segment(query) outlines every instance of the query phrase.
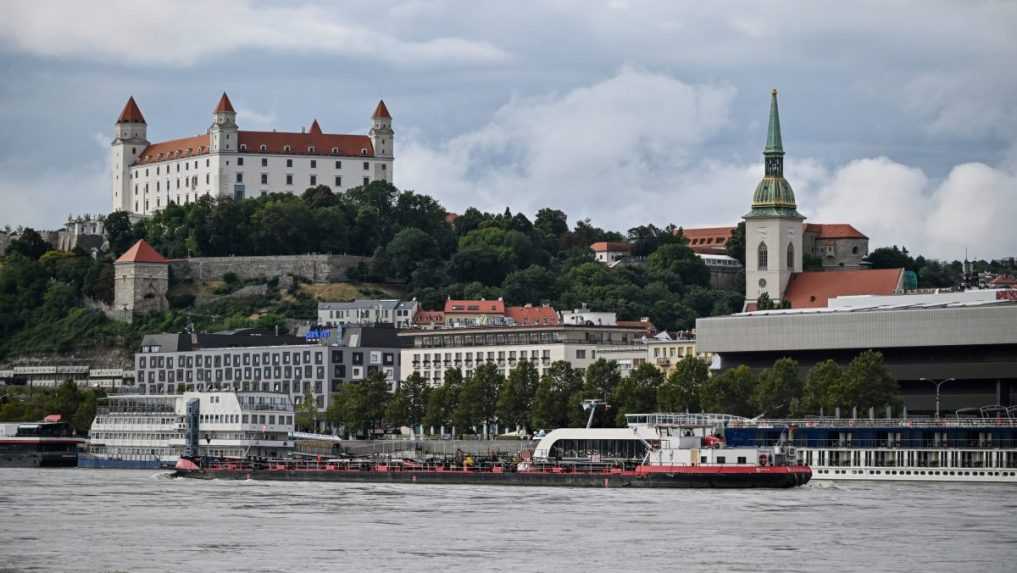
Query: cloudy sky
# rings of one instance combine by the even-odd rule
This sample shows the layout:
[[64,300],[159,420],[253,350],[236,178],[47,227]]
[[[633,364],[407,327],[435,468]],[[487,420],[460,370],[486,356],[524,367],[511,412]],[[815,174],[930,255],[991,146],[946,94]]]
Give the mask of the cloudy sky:
[[469,207],[532,212],[547,205],[618,231],[643,223],[691,226],[734,224],[746,210],[760,174],[770,88],[779,88],[788,178],[809,221],[851,223],[871,237],[873,246],[903,244],[913,251],[944,258],[1015,256],[1017,246],[1017,2],[731,2],[545,1],[533,4],[426,1],[392,2],[151,2],[147,1],[55,2],[37,0],[0,6],[0,180],[0,224],[55,228],[67,214],[109,210],[111,189],[107,160],[113,124],[128,95],[135,96],[146,117],[152,142],[204,132],[220,92],[229,91],[242,129],[298,130],[317,118],[325,131],[365,133],[377,98],[385,98],[397,129],[395,184],[437,197],[450,211]]

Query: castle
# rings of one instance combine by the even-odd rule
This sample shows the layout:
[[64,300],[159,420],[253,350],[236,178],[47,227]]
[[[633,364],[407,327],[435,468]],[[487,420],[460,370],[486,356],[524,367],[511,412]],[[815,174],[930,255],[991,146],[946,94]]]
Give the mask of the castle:
[[338,192],[379,180],[393,182],[394,136],[391,116],[384,102],[380,100],[372,116],[372,127],[367,135],[325,134],[315,119],[306,132],[244,131],[237,126],[236,112],[228,96],[224,92],[213,111],[213,121],[205,134],[151,144],[147,139],[147,123],[133,96],[127,101],[115,125],[115,137],[112,143],[112,211],[123,211],[136,215],[152,214],[171,203],[186,204],[203,197],[242,199],[276,192],[301,193],[310,186],[326,185]]

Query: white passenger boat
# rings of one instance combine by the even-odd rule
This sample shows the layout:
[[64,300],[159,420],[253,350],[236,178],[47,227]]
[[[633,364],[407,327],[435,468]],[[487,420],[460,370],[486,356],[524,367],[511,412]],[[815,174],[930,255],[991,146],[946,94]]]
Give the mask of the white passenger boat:
[[290,438],[294,424],[294,413],[289,396],[280,393],[222,391],[218,392],[189,392],[178,395],[122,395],[107,397],[99,406],[97,416],[93,422],[86,451],[79,456],[79,467],[136,469],[147,468],[173,467],[184,452],[185,436],[190,424],[187,414],[187,403],[197,402],[197,429],[201,456],[220,458],[277,457],[285,456],[294,446]]
[[937,481],[1017,483],[1017,409],[993,408],[981,412],[979,416],[932,418],[826,418],[783,420],[763,419],[732,419],[724,430],[728,443],[742,445],[762,445],[778,443],[783,433],[796,448],[800,459],[813,470],[813,480]]

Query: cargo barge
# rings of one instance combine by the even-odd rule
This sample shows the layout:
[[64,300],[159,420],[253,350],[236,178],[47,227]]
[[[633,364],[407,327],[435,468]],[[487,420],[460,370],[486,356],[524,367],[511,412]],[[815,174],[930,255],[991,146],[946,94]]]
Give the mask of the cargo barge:
[[184,456],[177,465],[176,475],[185,478],[287,481],[313,481],[524,486],[678,488],[789,488],[803,485],[811,479],[811,469],[798,463],[794,448],[783,443],[766,447],[730,447],[723,441],[722,428],[726,417],[717,415],[636,414],[628,416],[627,428],[587,428],[554,430],[539,441],[532,454],[519,460],[474,462],[470,456],[423,462],[408,459],[390,460],[317,459],[309,460],[214,460]]

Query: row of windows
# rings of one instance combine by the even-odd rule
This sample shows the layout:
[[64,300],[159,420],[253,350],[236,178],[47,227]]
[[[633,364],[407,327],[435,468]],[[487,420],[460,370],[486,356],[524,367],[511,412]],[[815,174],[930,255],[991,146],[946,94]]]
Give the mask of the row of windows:
[[[313,174],[309,176],[308,182],[310,186],[314,186],[318,185],[318,176]],[[265,173],[260,173],[260,183],[264,185],[269,183],[269,174]],[[285,185],[294,185],[294,178],[293,174],[285,174]],[[243,172],[237,172],[235,175],[235,182],[240,184],[244,183],[244,176]],[[336,175],[334,178],[334,184],[337,188],[342,186],[342,176]],[[366,185],[370,183],[370,177],[363,177],[363,184]]]
[[[341,149],[337,145],[330,148],[330,154],[337,155],[341,153]],[[292,153],[294,148],[290,145],[284,145],[282,148],[283,153]],[[306,151],[308,154],[312,154],[316,153],[316,146],[311,145],[306,147]],[[259,144],[259,152],[266,153],[268,152],[268,146],[265,144]],[[368,148],[360,148],[359,156],[367,156],[368,152]],[[245,144],[240,144],[240,151],[244,152],[248,151],[248,146]],[[231,137],[227,134],[227,140]],[[243,157],[238,159],[242,161]],[[286,161],[292,161],[290,158]],[[338,167],[339,161],[336,161]],[[264,157],[261,161],[265,161]],[[313,164],[315,160],[311,160]]]
[[459,362],[464,360],[469,362],[475,359],[481,363],[485,358],[489,361],[497,360],[501,361],[506,360],[527,359],[536,360],[541,357],[546,360],[550,360],[550,350],[541,350],[533,349],[529,351],[525,350],[518,351],[512,350],[508,351],[468,352],[454,352],[413,354],[413,363],[415,367],[422,360],[425,365],[431,362],[439,363],[443,360],[447,363],[453,360]]
[[175,362],[178,367],[189,368],[193,367],[218,368],[224,366],[259,365],[263,364],[267,365],[310,364],[313,358],[314,364],[324,364],[324,352],[300,351],[266,352],[256,353],[247,352],[240,354],[224,354],[204,355],[200,354],[188,355],[146,356],[142,354],[138,356],[138,369],[155,368],[174,368]]
[[[262,381],[258,382],[235,382],[182,383],[159,383],[139,384],[138,389],[141,394],[175,394],[187,391],[218,391],[223,390],[246,391],[277,392],[300,395],[308,393],[319,395],[324,395],[325,385],[320,381],[310,382],[305,380],[302,386],[300,382],[273,382]],[[263,409],[284,409],[282,408],[259,408]],[[296,401],[296,397],[291,398]]]
[[137,370],[137,378],[138,382],[190,382],[229,381],[245,379],[259,381],[263,379],[289,379],[316,378],[320,380],[325,378],[325,366],[274,366],[233,368],[205,369],[187,369],[179,368],[175,370]]

